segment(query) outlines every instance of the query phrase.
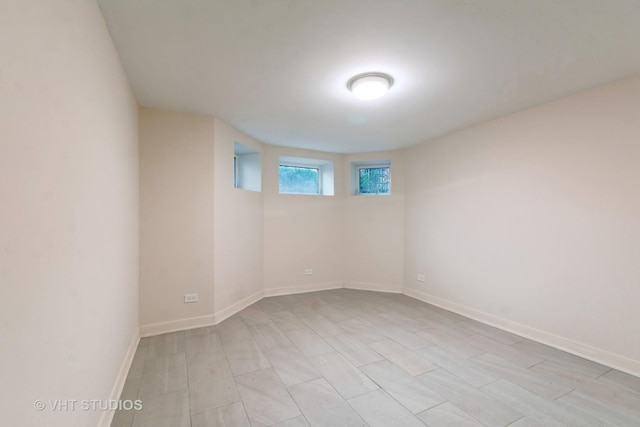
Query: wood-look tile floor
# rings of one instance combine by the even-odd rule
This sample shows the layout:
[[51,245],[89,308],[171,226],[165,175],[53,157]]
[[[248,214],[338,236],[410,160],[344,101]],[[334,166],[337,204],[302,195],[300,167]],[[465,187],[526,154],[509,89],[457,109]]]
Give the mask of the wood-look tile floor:
[[214,327],[204,328],[141,339],[121,399],[142,399],[142,411],[116,411],[112,427],[293,426],[518,426],[640,426],[640,379],[401,295],[341,289],[263,299]]

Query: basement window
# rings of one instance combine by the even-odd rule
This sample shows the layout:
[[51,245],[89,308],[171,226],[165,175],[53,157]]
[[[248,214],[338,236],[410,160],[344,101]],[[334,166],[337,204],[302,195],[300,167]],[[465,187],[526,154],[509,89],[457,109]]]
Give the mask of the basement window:
[[391,194],[391,161],[377,161],[375,162],[364,162],[352,163],[352,194],[357,195],[387,195]]
[[246,146],[236,142],[234,144],[234,188],[243,189],[257,192],[261,192],[261,153]]
[[325,195],[334,195],[333,170],[333,162],[325,160],[315,159],[289,157],[281,156],[279,162],[279,194],[286,194]]

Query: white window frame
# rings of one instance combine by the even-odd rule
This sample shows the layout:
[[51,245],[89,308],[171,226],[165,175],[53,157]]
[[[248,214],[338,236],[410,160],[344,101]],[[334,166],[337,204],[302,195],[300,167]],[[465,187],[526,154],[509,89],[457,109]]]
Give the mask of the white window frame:
[[234,154],[234,158],[233,159],[234,163],[233,168],[233,175],[234,173],[233,180],[233,184],[234,188],[238,189],[239,188],[238,181],[238,160],[237,155]]
[[233,187],[237,189],[256,192],[262,192],[262,152],[245,145],[238,142],[234,142],[234,155],[233,178]]
[[[352,162],[352,195],[361,196],[388,196],[392,194],[392,166],[390,160],[379,160],[375,161]],[[385,193],[360,193],[360,169],[371,169],[373,168],[389,168],[389,191]]]

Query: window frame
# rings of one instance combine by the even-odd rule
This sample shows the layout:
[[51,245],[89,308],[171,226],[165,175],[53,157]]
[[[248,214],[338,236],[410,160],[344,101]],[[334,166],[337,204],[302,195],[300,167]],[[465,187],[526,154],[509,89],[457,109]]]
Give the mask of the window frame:
[[[357,196],[388,196],[392,195],[392,166],[390,160],[381,160],[379,161],[353,162],[352,165],[352,195]],[[388,180],[388,192],[382,193],[360,193],[360,171],[363,169],[377,169],[379,168],[388,168],[389,179]]]
[[256,149],[238,142],[234,140],[233,155],[233,188],[236,189],[255,192],[262,192],[263,155],[262,151]]
[[240,188],[238,184],[238,159],[234,152],[233,163],[233,174],[234,172],[233,181],[233,186],[236,190]]

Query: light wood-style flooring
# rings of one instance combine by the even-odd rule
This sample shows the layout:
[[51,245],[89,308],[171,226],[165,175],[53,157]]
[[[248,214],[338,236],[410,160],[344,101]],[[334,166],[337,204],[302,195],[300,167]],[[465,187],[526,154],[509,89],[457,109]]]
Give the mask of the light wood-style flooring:
[[142,399],[142,411],[116,411],[112,427],[299,426],[510,426],[517,427],[540,426],[640,426],[640,379],[401,295],[341,289],[263,299],[216,326],[141,339],[121,399]]

